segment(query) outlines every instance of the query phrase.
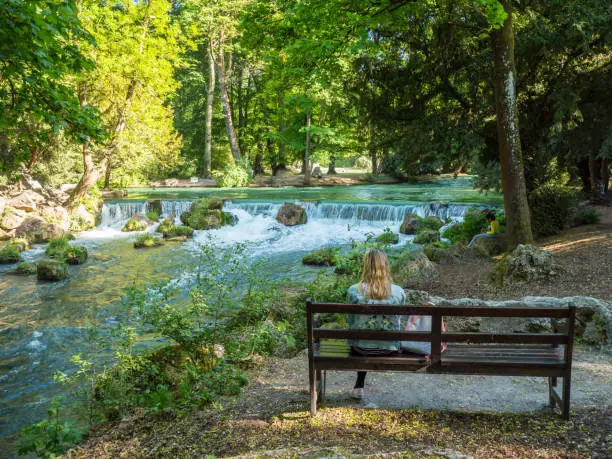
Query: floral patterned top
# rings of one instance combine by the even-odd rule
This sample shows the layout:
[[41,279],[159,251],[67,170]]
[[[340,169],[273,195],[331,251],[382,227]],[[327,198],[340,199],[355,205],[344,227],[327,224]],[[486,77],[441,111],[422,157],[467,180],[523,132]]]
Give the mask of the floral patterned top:
[[[348,324],[350,329],[365,330],[376,330],[401,331],[401,316],[379,315],[348,314]],[[348,288],[346,300],[346,304],[372,304],[395,305],[403,305],[406,301],[406,297],[403,289],[397,285],[392,285],[392,295],[388,298],[379,300],[373,299],[367,299],[363,293],[358,289],[358,283]],[[350,345],[364,349],[381,349],[385,350],[396,351],[400,349],[400,341],[353,340]]]

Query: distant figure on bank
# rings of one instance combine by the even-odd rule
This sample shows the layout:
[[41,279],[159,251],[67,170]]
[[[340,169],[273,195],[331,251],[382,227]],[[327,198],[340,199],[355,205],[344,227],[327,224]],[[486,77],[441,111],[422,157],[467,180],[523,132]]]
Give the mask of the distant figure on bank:
[[485,233],[478,234],[474,236],[468,245],[468,247],[472,247],[475,240],[479,238],[493,238],[498,237],[500,233],[499,224],[496,220],[495,215],[489,211],[486,215],[486,219],[489,224],[489,230]]

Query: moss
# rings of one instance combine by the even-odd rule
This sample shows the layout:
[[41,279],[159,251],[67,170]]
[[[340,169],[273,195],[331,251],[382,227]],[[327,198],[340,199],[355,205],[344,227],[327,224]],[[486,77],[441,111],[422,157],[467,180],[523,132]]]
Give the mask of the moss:
[[24,252],[30,248],[30,245],[27,239],[21,238],[13,238],[8,242],[7,246],[9,246],[13,247],[20,252]]
[[419,244],[425,244],[435,242],[439,240],[440,236],[438,231],[426,230],[420,232],[416,234],[415,238],[413,240],[414,243]]
[[20,262],[17,266],[13,272],[16,274],[27,275],[35,275],[37,272],[37,268],[36,263],[28,262]]
[[430,230],[437,231],[443,226],[443,222],[439,217],[433,216],[429,216],[419,220],[418,231]]
[[55,238],[51,239],[46,249],[45,253],[51,258],[57,259],[73,265],[82,264],[86,261],[88,254],[87,249],[82,246],[74,246],[70,245],[68,237],[63,237],[59,238]]
[[324,248],[326,249],[317,250],[310,253],[306,255],[302,258],[302,263],[306,265],[325,266],[335,266],[335,259],[338,249],[332,248]]
[[14,246],[10,244],[0,249],[0,264],[9,264],[16,263],[22,261],[21,252]]
[[188,226],[168,225],[162,226],[160,223],[160,228],[158,228],[158,232],[162,233],[165,238],[172,238],[182,236],[190,237],[193,235],[194,229]]

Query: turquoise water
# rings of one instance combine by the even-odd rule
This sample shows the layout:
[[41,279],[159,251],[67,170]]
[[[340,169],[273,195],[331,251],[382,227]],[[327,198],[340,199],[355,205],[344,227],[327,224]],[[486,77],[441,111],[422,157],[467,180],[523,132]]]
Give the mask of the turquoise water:
[[[321,247],[347,245],[353,240],[364,240],[369,234],[378,234],[388,227],[397,232],[404,213],[408,211],[456,219],[473,203],[499,205],[501,198],[498,194],[485,195],[471,189],[469,179],[460,178],[408,184],[324,188],[208,189],[134,189],[126,200],[106,202],[101,226],[79,235],[74,243],[86,245],[91,256],[83,266],[69,266],[70,278],[59,283],[38,283],[34,276],[24,277],[10,274],[11,265],[0,267],[0,445],[4,451],[11,451],[18,431],[24,426],[41,420],[52,397],[72,390],[54,383],[53,376],[58,371],[74,371],[69,357],[80,352],[85,358],[90,349],[87,327],[94,322],[107,332],[124,320],[119,303],[126,289],[134,284],[144,286],[172,281],[180,292],[186,293],[192,284],[198,261],[199,246],[211,237],[221,249],[238,242],[246,244],[248,261],[267,259],[266,271],[270,276],[308,280],[316,274],[316,270],[303,266],[300,261],[305,253]],[[224,207],[239,218],[238,224],[211,231],[197,231],[192,239],[184,243],[169,243],[156,249],[136,250],[132,245],[136,235],[119,231],[129,216],[146,210],[146,199],[162,199],[165,213],[178,214],[189,206],[189,201],[203,195],[213,195],[229,200]],[[306,225],[291,227],[280,225],[274,218],[282,201],[301,201],[310,218]],[[44,258],[44,244],[25,253],[26,262]],[[94,358],[101,362],[110,360],[109,350],[98,350]],[[411,238],[401,234],[401,244]]]

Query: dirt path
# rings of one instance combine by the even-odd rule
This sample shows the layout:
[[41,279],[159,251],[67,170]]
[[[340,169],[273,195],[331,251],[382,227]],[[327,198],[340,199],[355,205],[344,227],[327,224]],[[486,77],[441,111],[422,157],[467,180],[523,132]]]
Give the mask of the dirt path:
[[307,361],[304,354],[292,359],[272,359],[261,369],[251,372],[249,386],[237,400],[225,400],[223,408],[187,413],[182,417],[161,418],[142,414],[117,424],[104,426],[85,443],[71,453],[71,457],[165,457],[214,455],[218,457],[321,457],[392,453],[398,456],[433,457],[565,457],[606,457],[612,447],[610,436],[612,429],[612,368],[611,355],[578,346],[572,381],[572,420],[566,424],[546,407],[548,395],[546,378],[418,375],[385,373],[368,375],[366,383],[367,396],[361,403],[351,400],[347,394],[354,381],[354,373],[335,372],[328,374],[328,400],[314,419],[308,415]]
[[[598,206],[597,211],[601,213],[601,223],[594,225],[587,225],[569,229],[557,235],[537,241],[537,246],[552,253],[560,265],[564,268],[564,272],[552,279],[528,285],[528,293],[532,296],[545,296],[564,297],[577,295],[594,297],[608,300],[612,300],[612,206]],[[472,262],[466,262],[459,265],[440,265],[440,281],[427,286],[417,285],[411,287],[427,290],[431,295],[449,298],[462,298],[467,297],[489,299],[519,299],[526,296],[526,287],[522,285],[507,285],[500,289],[492,285],[489,278],[496,260],[479,260]]]

